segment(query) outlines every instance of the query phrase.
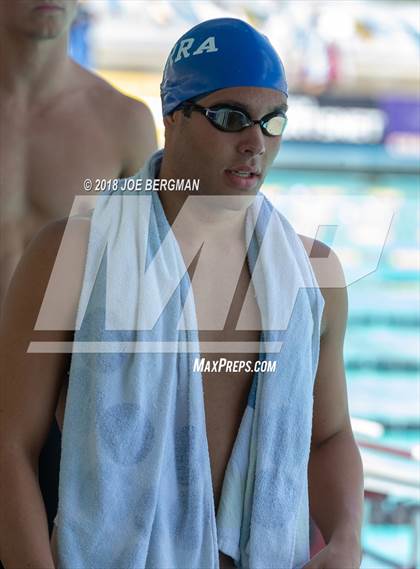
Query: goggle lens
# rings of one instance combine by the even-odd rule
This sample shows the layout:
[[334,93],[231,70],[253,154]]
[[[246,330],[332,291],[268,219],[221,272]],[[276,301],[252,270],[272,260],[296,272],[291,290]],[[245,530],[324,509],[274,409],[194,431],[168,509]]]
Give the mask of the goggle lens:
[[[206,113],[207,118],[217,127],[222,130],[229,132],[238,132],[254,124],[247,115],[240,111],[227,108],[222,108],[218,109],[208,109]],[[259,123],[262,129],[263,133],[269,136],[281,136],[287,123],[287,118],[282,114],[270,115],[267,119],[263,118]]]
[[264,135],[271,136],[282,136],[287,123],[287,118],[281,111],[272,113],[259,120],[252,120],[244,111],[226,106],[206,108],[192,102],[186,102],[182,107],[188,117],[193,110],[202,113],[216,128],[226,132],[237,132],[258,123]]
[[217,126],[226,131],[231,132],[237,132],[247,127],[249,123],[248,119],[242,112],[229,109],[219,109],[214,111],[210,110],[207,115],[210,120]]
[[272,116],[272,117],[261,124],[262,128],[266,130],[269,135],[274,136],[278,136],[282,135],[286,126],[287,122],[287,118],[281,115]]

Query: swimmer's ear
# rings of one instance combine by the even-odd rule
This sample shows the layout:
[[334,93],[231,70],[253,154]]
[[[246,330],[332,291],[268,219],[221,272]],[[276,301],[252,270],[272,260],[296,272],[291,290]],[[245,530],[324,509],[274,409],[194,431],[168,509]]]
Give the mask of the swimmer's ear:
[[182,124],[182,121],[185,120],[182,111],[179,110],[163,117],[164,128],[164,132],[165,140],[168,140],[170,136],[178,130]]
[[178,110],[176,111],[163,117],[164,126],[167,128],[172,128],[178,124],[182,120],[183,116],[182,110]]
[[175,113],[173,113],[163,117],[163,121],[165,128],[170,128],[175,124],[174,117]]
[[165,141],[169,140],[174,129],[175,125],[174,117],[172,113],[163,117],[164,129],[164,133]]

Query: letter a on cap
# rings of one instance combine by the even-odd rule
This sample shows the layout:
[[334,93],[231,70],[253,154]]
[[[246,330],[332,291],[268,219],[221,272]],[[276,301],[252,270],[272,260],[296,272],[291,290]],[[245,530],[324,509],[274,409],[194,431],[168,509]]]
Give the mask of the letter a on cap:
[[193,52],[193,56],[201,54],[205,51],[209,53],[218,51],[218,49],[215,44],[215,38],[214,36],[210,36]]

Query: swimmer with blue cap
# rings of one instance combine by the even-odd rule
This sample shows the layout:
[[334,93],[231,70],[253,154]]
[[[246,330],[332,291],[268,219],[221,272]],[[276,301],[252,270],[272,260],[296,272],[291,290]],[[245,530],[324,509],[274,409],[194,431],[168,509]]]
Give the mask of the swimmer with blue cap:
[[[107,193],[97,200],[94,213],[55,223],[41,231],[25,254],[14,277],[0,332],[10,382],[6,422],[25,415],[13,441],[3,441],[6,455],[15,444],[15,464],[23,469],[22,484],[12,488],[21,493],[19,516],[11,517],[13,529],[1,533],[25,537],[21,556],[10,550],[6,566],[150,569],[157,567],[222,569],[276,567],[285,569],[358,568],[361,560],[360,533],[363,516],[363,472],[348,413],[343,351],[348,302],[340,264],[332,250],[312,238],[300,236],[266,197],[256,195],[279,148],[286,123],[287,86],[282,63],[267,39],[247,24],[237,19],[216,19],[195,26],[178,41],[168,59],[161,84],[166,148],[152,155],[144,167],[131,181],[164,182],[157,193]],[[64,416],[56,558],[50,549],[46,520],[32,463],[41,446],[59,393]],[[37,318],[60,344],[71,345],[71,366],[68,353],[26,354]],[[309,562],[309,512],[318,523],[327,545]],[[196,200],[189,191],[165,191],[171,179],[200,179],[200,191]],[[69,380],[63,385],[63,371],[70,366]],[[76,321],[81,325],[74,335],[70,332]],[[25,496],[32,515],[25,516]],[[320,291],[315,278],[327,285]],[[270,360],[274,367],[261,369]]]
[[165,150],[160,173],[161,178],[181,178],[200,179],[200,192],[205,195],[256,195],[278,151],[287,120],[286,116],[288,91],[284,67],[277,53],[267,38],[244,21],[232,18],[221,18],[200,23],[184,34],[176,43],[171,51],[165,66],[161,88],[161,97],[165,128]]
[[[264,335],[264,315],[259,298],[258,281],[248,262],[241,265],[248,249],[245,237],[250,215],[260,200],[270,208],[268,199],[255,198],[279,149],[286,122],[288,89],[283,64],[267,38],[243,21],[226,18],[201,23],[182,36],[169,55],[160,86],[165,128],[165,146],[159,177],[200,179],[200,199],[186,199],[185,193],[160,192],[161,202],[185,258],[194,261],[187,265],[191,277],[201,342],[219,342],[216,353],[201,353],[206,362],[252,358],[244,346],[248,341],[257,344]],[[267,305],[270,314],[280,311],[287,287],[301,278],[283,265],[286,248],[294,259],[293,266],[309,267],[321,281],[334,275],[340,288],[315,292],[321,304],[321,294],[326,306],[321,316],[309,311],[295,316],[302,329],[288,328],[284,336],[293,344],[277,379],[282,383],[300,359],[299,351],[306,344],[305,353],[311,350],[301,332],[309,328],[318,335],[311,340],[319,354],[319,365],[313,394],[310,370],[305,370],[303,383],[313,396],[313,411],[300,407],[308,392],[289,390],[284,406],[272,410],[271,421],[280,425],[285,447],[283,457],[303,456],[298,449],[304,431],[284,429],[285,411],[290,409],[311,425],[311,445],[309,463],[289,477],[279,468],[287,483],[271,491],[269,480],[278,474],[275,468],[260,471],[260,482],[252,481],[252,488],[264,488],[259,497],[253,496],[253,507],[261,506],[261,513],[252,512],[251,520],[242,517],[248,498],[241,494],[240,460],[224,475],[231,448],[250,449],[252,443],[234,442],[252,379],[250,374],[243,373],[234,380],[229,374],[203,374],[206,423],[215,505],[221,500],[219,555],[219,569],[239,567],[327,568],[359,567],[363,492],[361,463],[351,430],[346,395],[343,354],[347,299],[339,261],[329,248],[313,238],[299,235],[289,226],[293,240],[284,248],[284,237],[269,231],[263,242],[268,251],[263,271],[274,293]],[[309,564],[309,509],[302,499],[300,512],[290,503],[291,487],[299,479],[310,496],[311,513],[328,543]],[[261,411],[264,420],[258,428],[261,452],[272,466],[283,451],[261,434],[268,415]],[[202,325],[206,317],[212,317],[223,329]],[[237,342],[239,353],[231,354],[226,340]],[[231,502],[223,495],[226,488],[236,494],[237,499]],[[280,266],[285,278],[273,277],[272,272]],[[277,522],[286,509],[290,522]],[[282,548],[296,550],[283,557]],[[318,264],[319,258],[326,259],[326,265]],[[264,227],[271,228],[266,217]]]
[[[278,151],[286,124],[288,90],[283,64],[267,38],[243,21],[228,18],[207,21],[196,26],[180,38],[169,55],[161,85],[161,96],[165,127],[165,147],[160,172],[160,178],[200,178],[200,199],[187,200],[181,214],[183,194],[159,193],[163,206],[185,258],[195,258],[189,267],[200,332],[200,341],[220,342],[217,354],[203,354],[207,361],[214,361],[218,356],[230,361],[235,357],[250,360],[250,354],[229,354],[224,342],[232,339],[243,350],[244,342],[259,342],[264,323],[258,296],[257,283],[246,261],[242,267],[237,266],[247,248],[244,238],[248,212],[252,212],[257,193]],[[294,408],[305,421],[312,417],[309,466],[288,479],[286,500],[281,506],[282,490],[269,491],[269,480],[276,470],[263,470],[261,486],[266,489],[252,505],[265,504],[260,518],[254,511],[251,522],[242,520],[239,548],[230,535],[237,535],[233,520],[246,501],[241,494],[240,462],[235,463],[232,477],[225,478],[225,469],[242,415],[241,401],[246,401],[251,379],[246,373],[235,377],[203,373],[203,381],[207,432],[215,505],[219,503],[222,486],[240,494],[235,503],[222,501],[222,522],[227,520],[228,538],[220,542],[220,569],[237,567],[332,568],[361,566],[360,532],[362,519],[363,489],[361,460],[351,431],[346,394],[343,352],[347,304],[346,290],[342,282],[342,269],[336,256],[327,246],[312,238],[296,234],[290,225],[294,236],[290,251],[296,262],[304,248],[306,255],[305,263],[321,282],[334,276],[339,288],[316,290],[319,301],[321,294],[326,305],[322,315],[313,320],[314,312],[297,316],[303,330],[309,326],[318,335],[313,344],[319,352],[312,414],[300,406],[304,392],[289,391],[284,408],[270,417],[275,422],[284,420],[283,410]],[[298,514],[293,505],[288,512],[290,521],[276,526],[275,518],[283,508],[290,508],[290,484],[297,479],[303,481],[309,496],[310,510],[326,541],[326,546],[309,562],[308,503],[301,512],[303,524],[296,523],[295,553],[283,558],[278,552],[293,536],[293,517]],[[283,270],[282,236],[263,239],[272,261],[265,263],[263,273],[269,275],[280,265]],[[269,281],[274,293],[267,312],[276,312],[284,299],[284,291],[297,276],[285,269],[284,288],[276,277]],[[222,306],[229,308],[223,331],[201,326],[203,316],[218,315]],[[294,337],[288,330],[284,337],[294,338],[287,365],[299,360],[298,351],[305,343],[299,331]],[[263,454],[271,461],[280,450],[261,434],[261,423],[258,428]],[[285,456],[294,456],[303,432],[293,439],[292,428],[287,435]],[[257,538],[248,537],[252,524],[263,529]],[[263,543],[257,554],[251,552],[260,539]],[[290,373],[282,368],[279,383]],[[310,373],[306,371],[305,385],[309,386]],[[318,264],[319,257],[326,260],[326,265]],[[251,299],[249,304],[242,304],[242,298]],[[239,330],[236,324],[246,322]],[[187,207],[191,201],[196,207]]]

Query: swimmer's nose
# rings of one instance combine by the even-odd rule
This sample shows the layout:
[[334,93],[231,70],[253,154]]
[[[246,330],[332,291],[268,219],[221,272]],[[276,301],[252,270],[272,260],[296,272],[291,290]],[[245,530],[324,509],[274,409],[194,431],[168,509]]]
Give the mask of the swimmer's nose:
[[237,147],[240,154],[250,156],[256,156],[263,155],[266,150],[265,142],[265,137],[259,125],[255,123],[254,125],[246,128],[239,133],[239,139]]

